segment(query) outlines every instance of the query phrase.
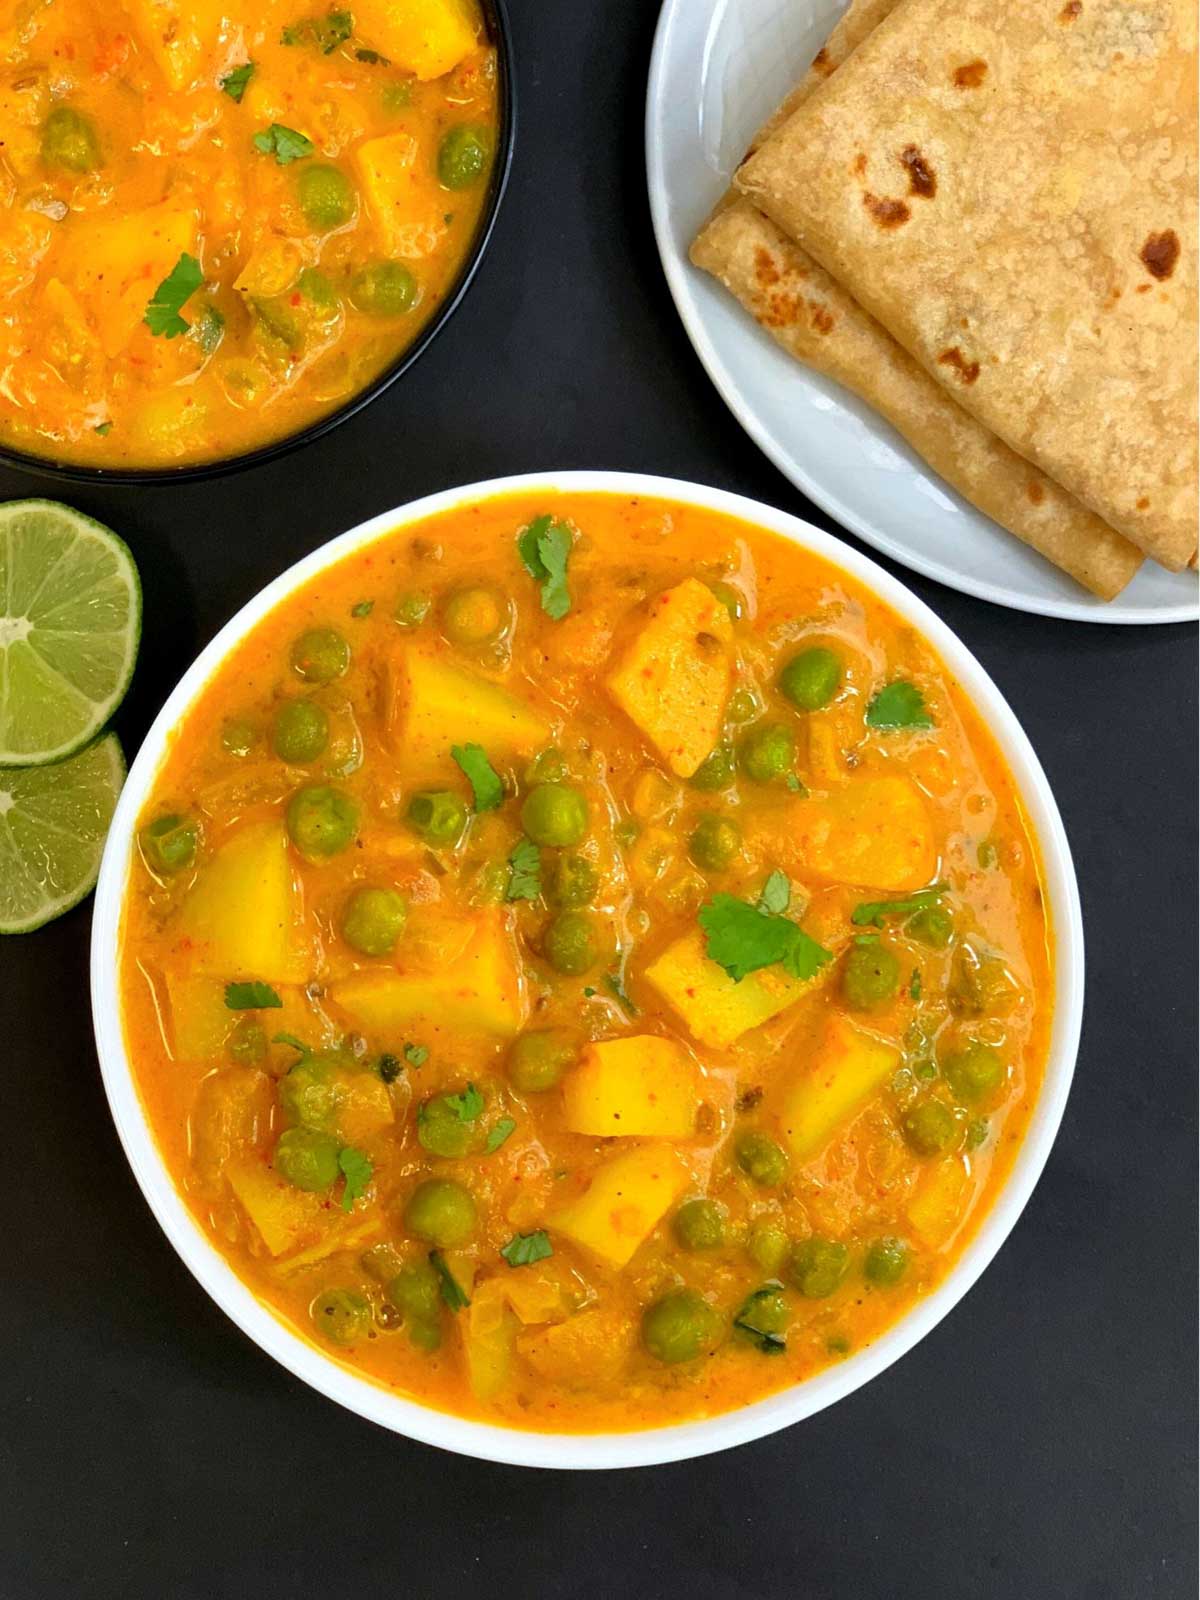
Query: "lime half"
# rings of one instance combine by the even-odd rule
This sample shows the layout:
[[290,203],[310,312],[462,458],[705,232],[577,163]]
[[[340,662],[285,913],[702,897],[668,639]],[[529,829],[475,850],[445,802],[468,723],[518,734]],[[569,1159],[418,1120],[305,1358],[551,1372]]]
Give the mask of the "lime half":
[[125,775],[125,765],[119,741],[111,732],[61,764],[0,771],[0,935],[31,931],[71,908],[95,886],[107,831]]
[[0,505],[0,767],[37,765],[62,760],[92,740],[109,719],[125,693],[132,674],[140,636],[141,598],[137,570],[125,544],[106,527],[60,503],[44,500],[22,500]]

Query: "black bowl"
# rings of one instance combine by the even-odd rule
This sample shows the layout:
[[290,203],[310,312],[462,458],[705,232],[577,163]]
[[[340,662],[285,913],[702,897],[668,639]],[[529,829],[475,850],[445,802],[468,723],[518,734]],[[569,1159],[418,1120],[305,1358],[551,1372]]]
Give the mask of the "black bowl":
[[363,389],[317,421],[274,442],[232,457],[176,467],[112,469],[60,462],[0,445],[0,463],[66,481],[96,484],[172,484],[214,477],[271,461],[329,432],[379,396],[416,362],[464,298],[488,244],[508,180],[516,128],[516,106],[511,34],[504,0],[480,0],[486,27],[497,52],[499,125],[496,154],[485,204],[470,248],[441,306],[408,347]]

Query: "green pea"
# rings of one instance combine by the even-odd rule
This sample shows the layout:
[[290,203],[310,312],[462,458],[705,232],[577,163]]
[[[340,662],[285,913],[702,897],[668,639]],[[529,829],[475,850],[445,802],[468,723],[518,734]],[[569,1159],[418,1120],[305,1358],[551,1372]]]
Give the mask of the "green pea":
[[538,845],[565,847],[578,844],[587,833],[588,815],[587,802],[580,791],[564,783],[541,783],[533,788],[522,805],[521,822],[527,836]]
[[799,1292],[807,1298],[824,1298],[832,1294],[842,1282],[849,1266],[849,1252],[845,1244],[815,1235],[794,1246],[788,1262],[788,1275]]
[[287,814],[288,832],[297,849],[307,859],[315,862],[327,859],[347,848],[358,834],[359,811],[356,802],[344,792],[331,786],[316,785],[302,788],[295,793],[289,803]]
[[430,612],[432,605],[431,597],[425,593],[417,591],[409,591],[399,597],[392,615],[397,624],[406,629],[416,628],[423,622]]
[[451,791],[422,791],[413,795],[408,804],[405,815],[409,826],[430,844],[455,844],[465,828],[468,814],[466,804],[459,795]]
[[705,871],[722,871],[727,869],[737,857],[741,848],[741,835],[736,825],[729,819],[710,813],[700,818],[689,839],[688,854],[694,864]]
[[490,586],[476,585],[460,589],[447,596],[442,608],[442,624],[447,640],[462,648],[477,649],[498,639],[509,626],[511,612],[507,600]]
[[954,929],[953,917],[945,908],[938,906],[928,906],[915,913],[905,924],[905,931],[910,937],[931,948],[942,949],[948,945],[953,935]]
[[758,1185],[764,1187],[772,1187],[781,1184],[787,1176],[789,1167],[787,1155],[777,1142],[759,1131],[748,1130],[739,1135],[735,1147],[735,1157],[738,1167]]
[[543,937],[543,951],[547,961],[555,971],[568,976],[580,976],[589,970],[598,959],[598,951],[591,918],[583,911],[562,911],[550,922]]
[[701,1197],[684,1202],[673,1218],[673,1231],[678,1242],[688,1251],[701,1251],[719,1248],[725,1241],[725,1209],[713,1200]]
[[293,643],[290,654],[290,661],[293,671],[306,682],[317,684],[327,684],[344,675],[350,665],[350,648],[346,640],[338,631],[331,628],[315,628],[306,631]]
[[257,733],[252,724],[243,719],[229,719],[222,725],[221,738],[221,748],[228,754],[242,759],[249,755],[257,742]]
[[703,1296],[692,1290],[682,1289],[668,1293],[648,1307],[642,1316],[641,1331],[643,1343],[650,1354],[663,1363],[672,1364],[692,1360],[716,1346],[722,1333],[719,1315]]
[[465,1121],[459,1114],[451,1094],[441,1094],[424,1101],[418,1110],[417,1123],[418,1139],[423,1148],[431,1154],[445,1159],[458,1159],[479,1148],[483,1141],[483,1133],[478,1121]]
[[842,665],[835,652],[823,647],[814,647],[801,651],[790,658],[781,670],[778,681],[781,693],[800,711],[815,712],[827,705],[837,691],[842,679]]
[[783,777],[793,766],[795,755],[795,740],[791,728],[779,723],[762,723],[748,732],[742,741],[739,752],[742,768],[751,779],[757,782],[767,783]]
[[1004,1062],[996,1050],[976,1039],[947,1057],[942,1064],[942,1073],[957,1099],[972,1105],[990,1098],[1004,1081],[1006,1073]]
[[239,1021],[227,1042],[226,1048],[232,1060],[242,1065],[252,1065],[263,1060],[267,1054],[268,1040],[265,1029],[251,1018],[245,1017]]
[[446,1179],[430,1179],[419,1184],[410,1197],[404,1211],[404,1223],[411,1233],[437,1248],[454,1248],[466,1242],[474,1232],[477,1222],[477,1209],[470,1193],[462,1184]]
[[372,1279],[385,1286],[394,1278],[404,1265],[403,1258],[395,1245],[385,1241],[370,1247],[360,1256],[359,1263]]
[[437,1349],[441,1342],[441,1300],[440,1283],[436,1270],[426,1259],[405,1264],[390,1281],[385,1291],[388,1299],[402,1314],[412,1343],[423,1350],[430,1351]]
[[575,1037],[567,1029],[547,1029],[521,1034],[514,1042],[509,1055],[507,1069],[510,1082],[520,1093],[539,1093],[555,1088],[567,1069],[575,1061],[578,1051]]
[[900,964],[894,953],[883,942],[873,940],[867,943],[852,945],[845,958],[841,976],[841,990],[846,1003],[856,1011],[870,1011],[888,1004],[897,992],[900,976]]
[[59,104],[52,109],[43,124],[41,135],[41,157],[47,165],[61,167],[78,174],[94,171],[101,165],[100,145],[95,126],[91,119],[69,105]]
[[281,1134],[274,1151],[273,1166],[288,1183],[304,1192],[319,1192],[330,1188],[339,1175],[339,1145],[333,1137],[310,1128],[299,1127],[289,1129]]
[[743,724],[753,721],[759,713],[760,706],[755,693],[746,688],[738,688],[730,697],[727,708],[727,720],[734,724]]
[[719,744],[705,758],[689,780],[692,787],[705,792],[716,792],[729,788],[735,780],[736,766],[733,749],[729,744]]
[[342,936],[351,947],[367,956],[381,957],[391,954],[404,929],[407,919],[407,904],[396,890],[370,887],[354,890],[347,903],[342,917]]
[[783,1285],[776,1282],[763,1285],[748,1296],[734,1317],[734,1331],[740,1338],[751,1340],[767,1353],[782,1350],[782,1337],[786,1332],[790,1319],[790,1312]]
[[342,1289],[325,1291],[314,1300],[310,1309],[311,1318],[318,1332],[333,1343],[342,1346],[352,1345],[368,1335],[372,1321],[370,1304],[364,1296],[354,1291]]
[[455,191],[466,189],[478,181],[488,170],[491,157],[491,135],[483,126],[467,123],[460,123],[449,129],[443,137],[438,150],[437,167],[439,180],[445,188]]
[[299,204],[306,220],[314,230],[327,231],[341,227],[353,217],[356,207],[356,196],[354,186],[344,172],[336,166],[310,162],[301,168],[296,179]]
[[599,874],[595,865],[585,857],[578,855],[566,855],[561,858],[556,865],[550,888],[550,896],[554,903],[565,908],[579,908],[590,904],[595,899],[599,884]]
[[923,1157],[930,1157],[951,1151],[961,1143],[964,1133],[962,1119],[940,1100],[930,1098],[912,1107],[902,1117],[901,1127],[905,1140],[916,1154]]
[[311,701],[294,700],[283,703],[276,715],[272,730],[272,743],[275,754],[290,764],[302,764],[314,761],[325,751],[328,740],[329,725],[328,718],[322,707]]
[[196,857],[199,839],[198,824],[173,813],[158,817],[139,832],[139,844],[143,857],[151,871],[160,875],[171,876],[192,866]]
[[333,1063],[327,1056],[313,1054],[302,1057],[279,1082],[278,1091],[281,1108],[293,1123],[310,1130],[329,1132],[335,1128],[343,1091]]
[[741,619],[745,613],[746,607],[744,596],[730,585],[721,581],[714,581],[707,585],[713,595],[725,609],[731,620],[735,622]]
[[756,1222],[752,1228],[745,1247],[753,1262],[766,1272],[778,1272],[785,1258],[789,1247],[789,1237],[782,1228],[770,1222]]
[[414,307],[419,297],[418,283],[410,269],[400,261],[385,260],[367,265],[354,274],[349,284],[349,299],[354,307],[367,316],[384,318],[402,316]]
[[864,1273],[867,1280],[880,1287],[889,1287],[898,1283],[904,1275],[909,1265],[910,1253],[908,1245],[901,1238],[885,1237],[873,1241],[867,1250],[864,1262]]
[[556,784],[561,783],[568,777],[568,768],[566,760],[558,749],[552,747],[538,753],[526,768],[523,777],[524,787],[531,788],[537,784],[547,783]]

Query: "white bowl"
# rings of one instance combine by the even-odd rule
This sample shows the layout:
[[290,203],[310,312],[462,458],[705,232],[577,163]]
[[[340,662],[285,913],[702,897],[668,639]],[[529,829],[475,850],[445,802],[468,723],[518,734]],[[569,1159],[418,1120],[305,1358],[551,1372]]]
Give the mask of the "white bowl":
[[[315,1389],[367,1419],[417,1440],[475,1457],[513,1464],[561,1468],[631,1467],[691,1458],[754,1440],[801,1420],[859,1388],[905,1354],[941,1320],[979,1277],[1015,1224],[1045,1164],[1063,1112],[1074,1068],[1081,1021],[1084,966],[1081,914],[1073,863],[1059,814],[1041,766],[1013,713],[981,666],[930,609],[871,561],[799,519],[735,494],[657,476],[600,471],[518,475],[450,490],[373,518],[308,555],[250,600],[215,637],[180,681],[152,726],[129,772],[112,824],[96,891],[91,956],[91,990],[99,1059],[112,1114],[129,1161],[155,1216],[183,1260],[209,1295],[260,1347]],[[285,1326],[240,1280],[189,1212],[166,1169],[135,1086],[121,1026],[117,961],[122,906],[132,862],[134,831],[172,737],[223,660],[270,611],[318,573],[395,528],[493,496],[534,491],[662,497],[725,513],[772,531],[834,563],[874,592],[926,637],[982,714],[1010,765],[1042,851],[1049,913],[1055,939],[1055,1015],[1043,1089],[1007,1183],[945,1281],[875,1342],[798,1386],[718,1417],[637,1432],[583,1435],[525,1432],[456,1417],[400,1397],[339,1364]]]

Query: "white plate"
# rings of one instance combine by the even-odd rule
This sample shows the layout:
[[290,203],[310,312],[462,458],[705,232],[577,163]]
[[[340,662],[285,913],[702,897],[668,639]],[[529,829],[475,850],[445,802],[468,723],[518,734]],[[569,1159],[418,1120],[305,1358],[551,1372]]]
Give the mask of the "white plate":
[[687,250],[757,129],[804,71],[845,7],[844,0],[665,0],[657,29],[648,85],[646,140],[649,198],[656,236],[670,290],[692,343],[720,393],[743,427],[788,478],[838,522],[904,565],[964,592],[1028,612],[1071,619],[1119,623],[1162,623],[1194,619],[1200,612],[1195,573],[1172,574],[1149,561],[1115,602],[1102,603],[959,497],[868,407],[833,382],[810,372],[783,352],[714,279],[689,264]]

